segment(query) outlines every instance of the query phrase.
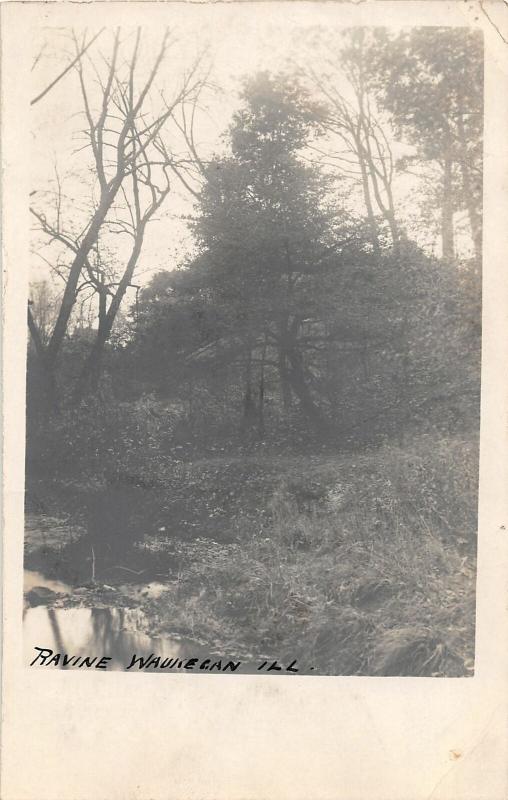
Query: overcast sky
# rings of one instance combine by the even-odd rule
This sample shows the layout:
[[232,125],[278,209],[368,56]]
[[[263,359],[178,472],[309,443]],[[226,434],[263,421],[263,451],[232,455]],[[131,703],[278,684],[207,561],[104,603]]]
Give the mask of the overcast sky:
[[[264,15],[255,7],[236,4],[210,16],[208,6],[200,14],[180,15],[172,32],[174,40],[156,84],[169,97],[173,95],[198,54],[203,54],[203,67],[211,66],[210,78],[216,87],[205,91],[202,97],[203,109],[196,126],[198,147],[205,156],[224,148],[221,137],[239,103],[238,95],[242,77],[264,70],[275,72],[289,68],[296,63],[311,64],[316,72],[324,67],[323,54],[319,47],[306,44],[311,29],[298,14],[292,16],[289,5]],[[84,127],[83,106],[77,73],[74,69],[32,109],[32,185],[36,193],[32,199],[35,206],[42,210],[49,207],[50,196],[42,193],[55,186],[56,170],[68,201],[63,215],[78,216],[81,205],[89,199],[93,175],[89,149],[80,131]],[[192,213],[192,198],[176,183],[157,219],[149,224],[137,272],[138,283],[146,283],[155,271],[174,268],[185,261],[185,256],[192,251],[192,241],[182,215]],[[37,30],[33,40],[34,59],[40,56],[32,71],[34,96],[53,80],[72,57],[74,47],[71,30],[54,28]],[[93,88],[93,68],[104,69],[103,56],[110,54],[113,31],[107,28],[89,50],[86,67],[90,82],[92,103],[99,100],[100,92]],[[140,80],[151,66],[161,40],[162,30],[144,27],[139,63]],[[35,253],[32,259],[32,278],[40,279],[48,276],[48,267],[38,254],[51,255],[40,248],[40,237],[36,237]],[[326,28],[322,33],[329,40],[340,36],[340,28]],[[135,29],[121,31],[127,48],[134,39]],[[178,150],[182,142],[169,131],[164,135]],[[407,183],[398,190],[406,195],[413,187]],[[347,93],[347,84],[342,82],[339,89]],[[88,39],[96,32],[89,29]],[[76,31],[78,39],[85,31]]]
[[[217,89],[204,91],[202,102],[206,107],[196,125],[199,149],[205,155],[223,148],[220,137],[229,124],[233,111],[239,106],[238,95],[242,77],[264,70],[276,72],[289,66],[294,60],[302,33],[302,26],[277,22],[273,14],[266,16],[226,9],[224,21],[214,29],[205,20],[198,26],[195,19],[186,23],[180,19],[174,30],[174,40],[156,85],[171,96],[198,54],[203,53],[203,66],[211,65],[210,77]],[[73,69],[33,110],[32,186],[36,190],[43,190],[54,185],[56,167],[66,194],[78,198],[87,190],[76,178],[85,169],[89,155],[88,151],[77,152],[84,142],[78,131],[84,125],[83,108],[77,73]],[[150,224],[138,272],[149,279],[149,272],[176,266],[191,243],[186,224],[180,220],[181,214],[192,213],[192,198],[176,184],[158,219]],[[34,58],[42,49],[42,54],[33,71],[34,96],[50,82],[72,58],[73,44],[70,30],[46,29],[38,32],[33,43]],[[150,68],[161,37],[161,31],[144,27],[140,61],[141,70]],[[106,30],[89,51],[90,59],[100,65],[102,55],[111,52],[112,30]],[[46,275],[47,268],[37,255],[33,259],[33,275]],[[134,38],[134,31],[125,30],[126,40]],[[175,147],[181,146],[175,138]],[[169,130],[164,136],[171,138]],[[94,31],[87,31],[90,38]]]

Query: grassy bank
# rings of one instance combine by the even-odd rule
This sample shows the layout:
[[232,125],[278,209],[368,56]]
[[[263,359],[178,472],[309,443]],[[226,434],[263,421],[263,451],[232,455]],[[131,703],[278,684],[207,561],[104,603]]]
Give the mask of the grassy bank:
[[[119,496],[87,482],[86,477],[51,480],[50,491],[38,486],[50,507],[44,510],[58,517],[61,497],[67,497],[69,519],[81,521],[83,528],[50,524],[27,536],[27,566],[91,588],[76,601],[91,604],[100,602],[102,586],[118,585],[130,579],[139,583],[155,579],[166,584],[166,591],[154,598],[139,594],[155,633],[178,632],[197,638],[223,651],[302,661],[322,674],[459,676],[472,674],[474,650],[477,443],[466,439],[422,437],[400,448],[392,445],[357,454],[316,453],[279,455],[260,450],[242,454],[218,453],[191,460],[145,460],[142,483],[123,487]],[[78,534],[87,528],[86,504],[108,513],[99,531]],[[96,580],[90,585],[90,554],[94,547]],[[121,521],[113,504],[129,502]],[[107,601],[122,605],[119,592]]]
[[[236,483],[227,475],[228,495],[237,511],[228,515],[228,525],[235,530],[234,541],[220,542],[201,535],[190,538],[153,537],[144,546],[153,551],[171,551],[179,567],[169,576],[169,590],[149,606],[158,631],[182,629],[227,649],[283,658],[299,655],[323,674],[351,674],[455,676],[473,673],[474,636],[476,496],[475,446],[459,440],[439,441],[423,439],[404,449],[391,447],[347,459],[311,457],[289,462],[271,487]],[[269,496],[266,507],[252,513],[252,499],[256,492]],[[216,497],[221,494],[221,481],[217,478]],[[205,467],[202,462],[193,469],[198,472]]]

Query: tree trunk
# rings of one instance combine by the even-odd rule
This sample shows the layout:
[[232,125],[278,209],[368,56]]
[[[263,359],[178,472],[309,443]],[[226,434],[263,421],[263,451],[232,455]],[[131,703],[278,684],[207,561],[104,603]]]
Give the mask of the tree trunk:
[[361,143],[357,143],[357,155],[360,167],[363,193],[367,213],[367,217],[371,241],[375,252],[379,252],[379,246],[378,231],[372,204],[369,182],[368,173],[364,158],[362,152],[363,145]]
[[482,257],[482,218],[480,210],[475,200],[475,193],[473,190],[473,183],[470,172],[466,138],[462,118],[459,114],[457,125],[461,147],[461,155],[460,168],[461,172],[465,203],[469,218],[476,262],[481,265]]
[[315,403],[305,380],[301,353],[296,350],[296,348],[292,348],[287,354],[292,368],[288,371],[288,379],[293,390],[299,401],[302,411],[309,421],[318,432],[324,432],[328,425],[327,421],[321,410]]
[[387,210],[385,215],[389,226],[392,239],[393,248],[397,251],[399,249],[400,239],[400,235],[398,225],[395,216],[393,201],[392,197],[390,195],[389,202],[389,207]]
[[288,371],[287,360],[285,351],[281,348],[278,349],[278,369],[280,381],[282,399],[283,403],[284,411],[288,412],[291,406],[291,390]]
[[89,368],[90,386],[92,392],[96,393],[99,389],[103,358],[104,347],[106,342],[109,337],[111,330],[107,332],[107,292],[104,285],[99,291],[99,310],[98,340],[104,340],[101,346],[91,356],[91,363]]
[[80,399],[90,386],[94,392],[98,389],[101,373],[103,356],[105,345],[109,338],[119,309],[128,287],[131,282],[136,264],[142,247],[145,226],[143,223],[139,229],[137,237],[123,276],[119,283],[116,291],[105,314],[101,319],[96,338],[84,365],[76,386],[75,399]]
[[124,175],[115,178],[107,192],[104,193],[91,221],[90,225],[77,251],[70,269],[59,312],[47,350],[48,366],[53,369],[62,343],[65,336],[69,319],[76,300],[76,291],[81,273],[85,265],[89,252],[97,240],[100,229],[111,207],[120,187]]
[[260,440],[264,437],[265,432],[264,411],[265,387],[265,374],[266,342],[266,333],[265,336],[262,352],[260,369],[259,388],[259,395],[258,399],[259,403],[258,412],[258,429]]
[[[386,171],[384,175],[379,175],[376,165],[376,161],[371,149],[369,136],[371,136],[370,127],[366,125],[365,119],[363,119],[363,125],[365,140],[365,148],[360,139],[360,146],[362,149],[362,154],[360,160],[365,166],[366,175],[369,175],[378,209],[388,224],[392,240],[393,247],[397,249],[399,241],[399,232],[395,214],[395,209],[391,182]],[[367,177],[364,182],[362,169],[362,182],[367,185],[368,194],[371,188]],[[386,196],[386,201],[383,199],[379,185],[380,180]],[[372,205],[369,194],[369,202],[373,219]],[[378,248],[379,247],[378,240],[376,240]]]
[[453,260],[454,256],[453,200],[452,185],[452,161],[450,156],[447,152],[443,165],[443,184],[442,207],[441,232],[442,236],[442,251],[443,259],[448,260]]

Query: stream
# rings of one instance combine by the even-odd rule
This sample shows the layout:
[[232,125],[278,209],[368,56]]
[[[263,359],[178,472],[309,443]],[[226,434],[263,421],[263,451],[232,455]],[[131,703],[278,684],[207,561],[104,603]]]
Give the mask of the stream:
[[[48,648],[54,653],[67,654],[74,657],[108,657],[107,669],[112,670],[125,670],[131,662],[134,655],[146,659],[152,654],[160,657],[161,662],[165,659],[175,660],[197,659],[201,662],[209,658],[214,664],[220,660],[224,664],[231,660],[241,660],[209,648],[189,638],[177,636],[155,636],[145,633],[149,621],[142,609],[117,607],[52,607],[41,603],[25,607],[23,616],[24,664],[30,664],[38,654],[37,648]],[[40,572],[25,570],[25,594],[43,589],[62,595],[73,593],[72,587],[57,580],[48,579]],[[238,672],[244,674],[253,674],[256,670],[258,662],[243,660]],[[53,665],[65,669],[79,669],[79,663],[76,658],[76,665],[60,663]],[[140,672],[137,661],[132,672]],[[194,671],[198,674],[205,672],[197,667]],[[36,661],[36,667],[41,668],[43,664]],[[165,671],[184,671],[182,668]]]

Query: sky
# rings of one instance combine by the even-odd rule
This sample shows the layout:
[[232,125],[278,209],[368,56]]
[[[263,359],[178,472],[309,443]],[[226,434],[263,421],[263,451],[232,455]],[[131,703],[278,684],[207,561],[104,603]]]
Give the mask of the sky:
[[[156,86],[172,96],[184,72],[189,69],[197,55],[203,54],[203,69],[211,68],[210,80],[216,88],[203,92],[201,103],[204,107],[196,124],[198,150],[205,156],[223,149],[221,138],[239,104],[238,95],[243,77],[264,70],[276,72],[289,65],[294,58],[300,32],[298,27],[274,22],[262,16],[231,14],[231,23],[212,30],[205,22],[200,26],[180,22],[174,33],[175,43],[170,49]],[[78,77],[74,69],[41,101],[33,107],[32,186],[37,192],[54,185],[56,169],[65,190],[74,200],[83,195],[84,187],[78,182],[75,173],[86,168],[89,152],[75,152],[85,143],[78,129],[84,125]],[[182,261],[185,252],[192,248],[191,237],[181,215],[192,213],[193,201],[187,192],[175,184],[175,189],[167,200],[158,221],[150,224],[138,273],[148,279],[151,272],[164,268],[173,268]],[[33,43],[34,58],[42,50],[42,54],[33,71],[33,96],[37,95],[63,68],[72,57],[74,47],[71,31],[47,29],[38,31]],[[161,30],[143,29],[143,42],[140,60],[140,77],[151,64],[161,38]],[[112,30],[105,30],[89,51],[91,58],[100,65],[101,53],[111,52]],[[33,274],[46,275],[47,266],[36,254],[32,264]],[[127,48],[135,33],[127,30],[125,34]],[[36,198],[44,206],[46,199],[39,194]],[[89,39],[95,31],[88,31]]]
[[[243,77],[264,70],[275,72],[301,65],[310,66],[317,72],[326,68],[324,53],[315,44],[307,45],[307,38],[313,30],[285,5],[283,14],[263,14],[235,4],[235,8],[224,8],[220,25],[211,23],[215,18],[205,14],[180,17],[171,33],[173,41],[150,98],[155,110],[160,106],[159,91],[170,97],[175,95],[184,75],[201,53],[201,70],[210,70],[209,81],[214,85],[202,93],[196,125],[197,150],[205,157],[224,148],[223,134],[239,104],[238,95]],[[72,69],[42,100],[32,107],[32,150],[31,157],[33,205],[51,219],[55,215],[53,194],[57,176],[65,198],[61,216],[65,226],[67,220],[85,219],[94,177],[90,151],[82,132],[85,122],[77,72]],[[193,197],[176,182],[157,218],[149,224],[136,275],[137,282],[143,285],[159,270],[177,268],[193,250],[192,236],[183,217],[193,213]],[[43,28],[36,31],[33,38],[33,96],[38,95],[72,59],[74,51],[73,32],[67,29]],[[92,108],[97,107],[101,95],[94,70],[104,73],[104,60],[111,52],[113,30],[105,29],[89,50],[84,65]],[[31,271],[32,280],[43,280],[49,275],[56,249],[43,246],[45,240],[35,232]],[[143,28],[138,70],[140,83],[151,67],[162,36],[161,29]],[[122,29],[123,53],[128,54],[134,40],[135,29]],[[166,140],[177,151],[183,147],[179,133],[174,128],[165,133]],[[399,196],[402,201],[414,190],[414,183],[410,179],[399,183]],[[330,41],[339,40],[340,29],[327,28],[322,34]],[[340,91],[349,94],[347,83],[339,74],[337,80]],[[85,33],[89,40],[97,31],[74,31],[79,41]],[[125,246],[118,236],[115,245],[120,257]],[[405,150],[396,142],[392,142],[396,156]],[[361,206],[353,195],[353,205]]]

